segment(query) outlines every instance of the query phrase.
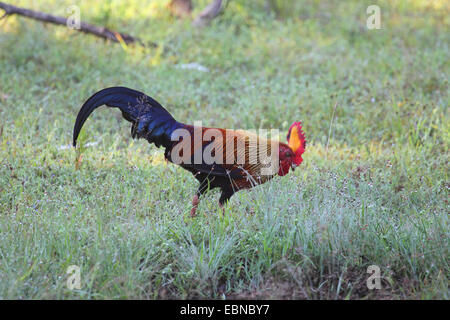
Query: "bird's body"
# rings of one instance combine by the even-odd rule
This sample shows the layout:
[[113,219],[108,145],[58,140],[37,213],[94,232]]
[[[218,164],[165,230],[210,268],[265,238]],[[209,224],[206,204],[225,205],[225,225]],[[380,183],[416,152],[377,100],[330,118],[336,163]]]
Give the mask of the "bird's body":
[[[185,169],[191,172],[200,183],[199,195],[209,189],[218,187],[222,189],[222,195],[219,202],[223,204],[235,191],[247,189],[270,180],[278,171],[278,165],[271,169],[269,165],[276,162],[276,154],[271,152],[271,145],[278,143],[271,140],[264,139],[250,132],[242,130],[232,130],[228,129],[185,126],[184,128],[190,133],[191,141],[187,141],[187,145],[191,147],[189,161],[184,161],[175,157],[174,153],[176,146],[180,146],[181,142],[177,141],[170,147],[166,149],[165,157],[169,161],[179,165]],[[265,166],[260,160],[263,156],[267,156],[269,164]],[[195,144],[196,130],[198,130],[198,140],[202,143]],[[212,133],[216,133],[214,141],[211,138]],[[206,158],[212,154],[210,161]],[[196,156],[201,161],[196,161]],[[265,168],[267,172],[263,172]]]
[[[261,137],[247,131],[216,128],[209,128],[184,124],[177,121],[155,100],[140,92],[125,87],[113,87],[99,91],[86,101],[79,113],[75,124],[73,144],[76,145],[76,140],[85,121],[94,109],[104,104],[110,107],[116,107],[120,109],[124,118],[132,123],[131,133],[132,137],[144,138],[158,147],[163,146],[165,150],[165,158],[191,172],[200,183],[199,187],[194,197],[191,215],[195,215],[200,196],[210,189],[220,188],[222,192],[218,204],[223,205],[236,191],[249,188],[267,181],[277,175],[286,175],[290,169],[300,164],[302,160],[301,155],[304,151],[305,142],[300,123],[294,123],[289,132],[289,137],[293,128],[295,132],[295,139],[288,139],[289,145]],[[297,150],[291,150],[294,144]]]

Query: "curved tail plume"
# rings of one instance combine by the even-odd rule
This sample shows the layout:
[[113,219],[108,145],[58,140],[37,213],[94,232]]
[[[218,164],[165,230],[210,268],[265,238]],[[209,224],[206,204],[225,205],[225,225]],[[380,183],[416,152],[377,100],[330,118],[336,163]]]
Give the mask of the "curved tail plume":
[[88,99],[83,105],[78,114],[75,124],[73,134],[73,145],[76,146],[76,142],[81,129],[84,123],[91,113],[97,108],[103,105],[110,107],[115,107],[120,109],[124,118],[132,123],[131,133],[133,138],[137,136],[138,138],[143,137],[149,141],[154,143],[158,147],[162,145],[167,146],[170,142],[170,137],[172,132],[176,127],[177,123],[167,110],[164,109],[157,101],[141,92],[124,87],[110,87],[97,92]]

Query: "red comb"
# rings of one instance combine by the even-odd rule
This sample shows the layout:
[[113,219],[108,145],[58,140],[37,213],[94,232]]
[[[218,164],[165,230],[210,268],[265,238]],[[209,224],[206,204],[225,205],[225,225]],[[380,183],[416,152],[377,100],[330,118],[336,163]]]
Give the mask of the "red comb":
[[299,122],[294,122],[290,127],[288,131],[287,138],[288,142],[289,140],[292,128],[295,126],[298,128],[298,134],[300,139],[302,143],[302,147],[305,148],[306,146],[306,142],[305,135],[302,128],[302,124],[301,121],[297,121]]

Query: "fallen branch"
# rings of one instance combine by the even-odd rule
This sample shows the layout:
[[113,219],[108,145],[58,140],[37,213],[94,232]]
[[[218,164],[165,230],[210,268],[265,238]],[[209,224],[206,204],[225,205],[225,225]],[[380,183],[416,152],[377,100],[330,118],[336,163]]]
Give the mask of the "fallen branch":
[[222,12],[223,8],[222,4],[223,0],[214,0],[199,14],[193,22],[194,27],[195,26],[199,26],[199,27],[207,25],[210,21],[216,17]]
[[[133,43],[139,43],[140,45],[147,46],[155,47],[159,46],[155,43],[151,42],[147,44],[143,43],[140,39],[127,34],[117,32],[104,27],[100,27],[89,24],[88,23],[80,22],[79,27],[74,29],[86,33],[95,35],[102,38],[110,40],[114,42],[125,42],[126,44]],[[45,13],[23,8],[18,7],[1,2],[0,3],[0,9],[3,9],[5,12],[0,19],[4,18],[7,16],[15,14],[31,18],[39,21],[61,25],[68,26],[68,19],[63,17],[51,15]]]
[[192,0],[171,0],[169,4],[168,3],[168,7],[172,15],[179,18],[190,17],[193,7]]

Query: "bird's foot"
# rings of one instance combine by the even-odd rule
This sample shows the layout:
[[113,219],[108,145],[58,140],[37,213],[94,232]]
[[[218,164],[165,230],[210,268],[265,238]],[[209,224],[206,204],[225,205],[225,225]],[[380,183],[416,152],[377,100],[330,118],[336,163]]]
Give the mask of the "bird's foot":
[[222,210],[222,216],[225,216],[225,209],[223,204],[219,202],[219,206]]

